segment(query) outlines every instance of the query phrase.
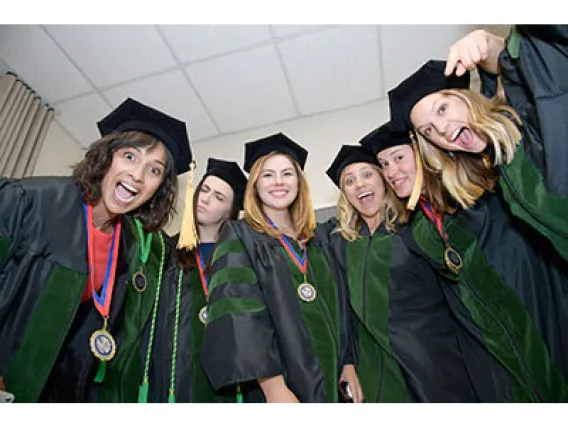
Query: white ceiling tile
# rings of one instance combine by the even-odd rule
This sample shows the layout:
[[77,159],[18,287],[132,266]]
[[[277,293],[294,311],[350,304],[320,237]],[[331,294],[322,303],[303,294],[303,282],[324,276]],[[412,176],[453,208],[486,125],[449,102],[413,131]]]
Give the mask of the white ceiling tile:
[[0,25],[0,57],[31,86],[43,99],[49,103],[90,92],[93,88],[39,25]]
[[371,101],[381,96],[380,73],[377,30],[376,26],[362,25],[358,26],[346,26],[285,41],[279,44],[283,59],[297,103],[302,114],[308,114],[350,106]]
[[204,59],[242,49],[271,39],[268,25],[242,25],[164,25],[160,27],[165,37],[171,46],[178,59],[183,63]]
[[102,88],[163,70],[176,65],[175,60],[160,36],[155,26],[142,25],[50,25],[45,27],[72,59],[82,70],[95,86]]
[[303,25],[298,24],[294,25],[271,25],[274,36],[279,37],[285,37],[312,31],[325,29],[331,27],[330,25]]
[[183,121],[187,123],[187,129],[191,140],[203,139],[218,134],[218,132],[194,91],[189,84],[182,71],[177,70],[172,72],[150,77],[110,89],[103,93],[115,107],[127,98],[131,97],[141,102],[149,105]]
[[396,86],[404,79],[413,73],[426,62],[431,59],[445,60],[451,45],[472,30],[474,26],[464,25],[382,25],[381,30],[381,43],[384,77],[385,93]]
[[56,116],[59,123],[78,141],[86,147],[101,137],[97,127],[96,123],[106,116],[112,110],[107,103],[100,95],[95,94],[91,94],[68,101],[56,105]]
[[295,114],[293,103],[274,46],[270,46],[257,48],[225,56],[190,66],[187,69],[193,83],[214,119],[223,132],[227,132],[262,126],[271,123],[292,118]]

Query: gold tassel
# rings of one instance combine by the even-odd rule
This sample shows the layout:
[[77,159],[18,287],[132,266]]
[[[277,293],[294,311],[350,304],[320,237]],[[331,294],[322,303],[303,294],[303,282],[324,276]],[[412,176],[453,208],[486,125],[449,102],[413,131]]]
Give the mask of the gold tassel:
[[409,210],[414,211],[418,201],[421,194],[422,189],[424,180],[423,166],[420,153],[417,142],[412,131],[409,131],[410,137],[415,156],[416,168],[416,177],[414,186],[406,207]]
[[185,199],[182,216],[179,240],[178,241],[177,248],[190,251],[198,245],[199,239],[195,223],[193,212],[193,201],[194,193],[193,180],[195,167],[195,163],[193,160],[190,165],[187,177],[187,181]]

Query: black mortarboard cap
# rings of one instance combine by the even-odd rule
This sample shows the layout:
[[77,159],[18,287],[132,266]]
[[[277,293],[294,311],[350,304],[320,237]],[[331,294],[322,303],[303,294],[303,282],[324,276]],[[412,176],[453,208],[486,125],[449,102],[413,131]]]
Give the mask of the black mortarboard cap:
[[102,136],[115,132],[138,131],[152,135],[164,143],[174,158],[176,173],[180,174],[188,171],[192,159],[192,155],[189,140],[185,123],[137,101],[131,98],[128,98],[109,114],[96,124]]
[[400,132],[393,132],[390,122],[388,122],[375,129],[363,137],[359,142],[367,151],[372,152],[375,158],[377,154],[385,149],[395,146],[406,144],[413,144],[408,131]]
[[307,157],[308,151],[293,141],[281,132],[258,140],[245,143],[245,159],[244,170],[250,172],[253,165],[259,158],[272,152],[276,152],[289,155],[299,164],[301,169],[303,170]]
[[410,112],[414,106],[419,100],[428,95],[444,89],[468,89],[470,84],[470,75],[467,71],[463,76],[458,77],[454,74],[447,77],[444,74],[446,62],[438,60],[429,60],[423,66],[393,89],[388,92],[392,128],[396,131],[409,131],[412,127],[410,120]]
[[327,170],[326,173],[336,186],[340,188],[340,180],[343,169],[351,164],[362,162],[372,164],[378,166],[376,158],[360,146],[347,145],[343,145],[330,166]]
[[206,171],[204,175],[204,178],[211,175],[218,177],[228,183],[234,191],[234,196],[237,201],[239,208],[239,210],[242,209],[244,195],[247,183],[247,178],[237,163],[233,161],[227,161],[209,157]]

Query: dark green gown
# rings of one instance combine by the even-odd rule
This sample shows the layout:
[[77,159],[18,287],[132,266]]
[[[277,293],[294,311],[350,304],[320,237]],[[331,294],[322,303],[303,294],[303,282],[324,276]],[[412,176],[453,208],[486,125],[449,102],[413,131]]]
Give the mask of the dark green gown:
[[139,269],[139,251],[140,241],[133,221],[127,214],[123,218],[114,290],[110,314],[109,328],[117,343],[117,354],[109,363],[102,385],[93,382],[99,362],[90,351],[89,337],[96,330],[102,328],[103,322],[92,301],[79,303],[87,281],[87,250],[83,201],[73,181],[69,178],[50,177],[16,180],[0,178],[0,375],[4,376],[7,389],[15,394],[16,402],[93,402],[117,399],[128,387],[127,377],[137,378],[136,366],[124,362],[129,354],[140,346],[144,324],[150,314],[155,293],[160,260],[161,246],[158,237],[153,240],[146,268],[148,287],[144,294],[136,291],[130,281],[132,274]]
[[512,400],[511,379],[503,366],[490,352],[478,335],[471,331],[476,327],[470,322],[467,327],[456,318],[468,315],[463,305],[454,301],[447,293],[455,284],[437,275],[430,265],[407,248],[401,235],[388,233],[382,225],[371,237],[366,226],[363,226],[361,238],[347,243],[339,233],[332,232],[337,222],[334,218],[328,222],[336,259],[342,270],[349,287],[349,300],[358,321],[357,367],[366,402],[508,402]]

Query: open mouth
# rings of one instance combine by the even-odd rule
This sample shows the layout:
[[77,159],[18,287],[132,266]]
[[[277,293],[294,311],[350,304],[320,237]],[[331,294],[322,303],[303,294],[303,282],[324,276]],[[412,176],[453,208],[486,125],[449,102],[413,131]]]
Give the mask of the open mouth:
[[360,202],[363,203],[369,202],[373,198],[374,194],[374,192],[370,191],[367,191],[360,193],[357,197]]
[[472,143],[473,139],[473,135],[471,131],[467,127],[463,126],[456,130],[452,136],[451,143],[458,144],[465,148],[469,147]]
[[116,198],[120,201],[124,203],[129,203],[135,199],[139,192],[137,189],[128,184],[124,182],[118,182],[115,188],[115,192]]

